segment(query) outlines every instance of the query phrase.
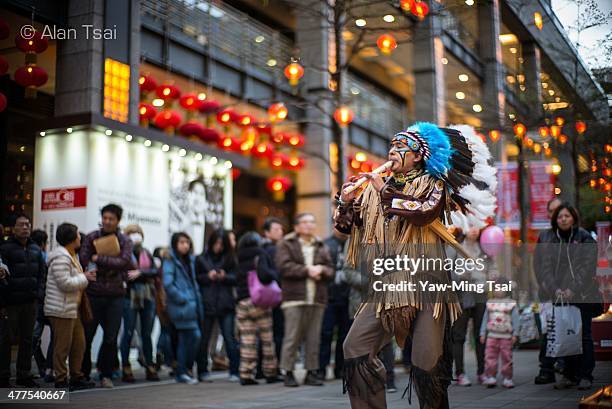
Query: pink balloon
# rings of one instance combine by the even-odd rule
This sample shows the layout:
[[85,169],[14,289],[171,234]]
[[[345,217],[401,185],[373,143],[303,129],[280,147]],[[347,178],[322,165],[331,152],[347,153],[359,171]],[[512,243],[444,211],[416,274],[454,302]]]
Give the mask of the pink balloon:
[[495,256],[501,252],[504,242],[504,231],[498,226],[493,225],[486,228],[482,231],[480,238],[480,244],[483,251],[488,255],[492,257]]

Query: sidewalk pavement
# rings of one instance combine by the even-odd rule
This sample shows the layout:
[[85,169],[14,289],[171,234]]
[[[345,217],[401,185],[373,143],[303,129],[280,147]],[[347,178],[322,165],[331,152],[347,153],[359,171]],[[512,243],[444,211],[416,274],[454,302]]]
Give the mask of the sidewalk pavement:
[[[155,383],[144,381],[144,373],[138,371],[137,383],[129,385],[118,383],[114,389],[96,389],[72,393],[68,407],[90,409],[106,408],[119,409],[151,409],[155,408],[172,409],[196,408],[203,409],[324,409],[349,408],[348,396],[342,394],[342,385],[340,380],[327,381],[323,387],[301,386],[297,388],[287,388],[281,384],[244,386],[227,381],[227,373],[213,373],[214,382],[190,386],[176,383],[167,377],[167,371],[163,371],[162,381]],[[537,350],[521,351],[514,352],[514,389],[505,389],[499,386],[490,390],[476,383],[470,387],[450,386],[449,393],[451,408],[490,409],[498,408],[539,409],[543,408],[566,409],[577,409],[580,398],[590,395],[597,389],[612,382],[612,362],[597,362],[594,387],[589,391],[579,391],[575,389],[557,391],[550,385],[535,385],[532,381],[538,370]],[[402,399],[402,393],[408,382],[408,378],[402,367],[396,367],[396,384],[399,392],[388,395],[388,408],[418,408],[418,400],[413,390],[412,405],[408,403],[407,395]],[[466,350],[466,373],[475,382],[475,361],[473,351]],[[298,381],[303,379],[304,371],[297,371]]]

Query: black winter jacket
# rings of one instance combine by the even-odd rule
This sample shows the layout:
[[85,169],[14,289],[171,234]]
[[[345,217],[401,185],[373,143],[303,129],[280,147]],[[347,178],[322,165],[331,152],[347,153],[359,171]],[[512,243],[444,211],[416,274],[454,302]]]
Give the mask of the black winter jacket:
[[[207,251],[197,257],[195,262],[197,280],[200,286],[204,305],[204,314],[210,316],[221,316],[234,311],[235,305],[233,290],[236,285],[236,278],[237,264],[235,258],[230,256],[212,254],[212,252]],[[225,279],[212,281],[208,276],[208,272],[213,269],[218,271],[222,269],[225,271]]]
[[549,229],[540,233],[534,256],[534,269],[539,285],[539,298],[544,301],[549,300],[555,301],[555,293],[557,289],[570,289],[575,297],[569,302],[589,302],[594,303],[599,302],[599,296],[597,284],[594,279],[596,274],[597,256],[597,245],[595,241],[587,231],[578,227],[573,227],[569,233],[564,235],[555,229]]
[[[262,284],[266,285],[272,282],[275,278],[275,271],[272,260],[269,257],[265,250],[260,247],[247,247],[240,250],[238,254],[237,292],[237,300],[239,301],[250,297],[248,282],[248,272],[254,270],[257,272],[257,277]],[[257,259],[257,266],[254,265]]]
[[0,246],[0,255],[3,261],[7,266],[10,273],[6,286],[3,291],[2,298],[0,305],[6,306],[29,303],[35,300],[44,300],[44,282],[46,266],[44,260],[41,249],[30,239],[28,239],[25,246],[12,236]]

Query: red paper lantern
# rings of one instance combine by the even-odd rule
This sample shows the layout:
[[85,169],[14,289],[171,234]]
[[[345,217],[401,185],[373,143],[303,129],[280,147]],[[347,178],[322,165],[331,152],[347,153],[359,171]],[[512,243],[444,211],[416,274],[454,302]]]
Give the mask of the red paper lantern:
[[560,127],[562,127],[563,126],[565,121],[563,117],[559,116],[558,116],[554,118],[555,124]]
[[2,93],[0,93],[0,112],[2,112],[6,109],[7,105],[7,100],[4,94]]
[[145,103],[140,103],[139,106],[139,112],[140,120],[141,122],[145,121],[149,122],[148,121],[154,118],[157,114],[157,110],[153,105]]
[[410,13],[414,4],[414,0],[400,0],[400,8],[405,11]]
[[334,113],[334,118],[338,124],[342,127],[344,127],[350,124],[353,120],[354,115],[352,110],[349,108],[345,106],[340,106]]
[[10,33],[10,29],[7,23],[2,19],[0,19],[0,40],[3,40],[9,37]]
[[204,127],[200,124],[195,122],[188,122],[180,126],[179,131],[180,134],[187,137],[194,137],[201,138],[202,132],[204,131]]
[[526,126],[521,123],[517,123],[513,128],[515,135],[521,138],[525,135],[526,131]]
[[489,132],[489,136],[491,140],[491,141],[496,142],[500,139],[501,136],[500,131],[496,130],[492,130]]
[[260,142],[252,147],[251,152],[255,158],[268,158],[272,156],[274,152],[274,147],[271,143],[267,142]]
[[4,57],[0,56],[0,75],[5,75],[8,70],[9,66],[8,62]]
[[255,119],[252,115],[248,114],[240,115],[238,113],[234,119],[237,125],[241,126],[242,127],[248,127],[254,125],[255,121]]
[[360,170],[362,172],[370,172],[373,170],[373,166],[372,162],[368,161],[366,161],[361,163]]
[[272,142],[276,144],[280,144],[282,143],[289,138],[289,137],[290,136],[283,132],[277,132],[272,135]]
[[36,31],[31,38],[26,39],[19,33],[15,38],[15,43],[18,49],[25,53],[31,54],[34,53],[38,54],[44,52],[48,47],[48,40],[44,37],[40,31]]
[[550,131],[548,127],[544,126],[539,128],[539,135],[543,138],[545,138],[549,136],[549,133]]
[[23,66],[17,69],[15,73],[15,82],[20,85],[26,87],[39,87],[43,85],[47,82],[48,78],[46,71],[42,68],[38,66],[34,65],[29,65],[27,66]]
[[292,156],[291,158],[290,156],[286,164],[286,167],[290,170],[296,171],[301,169],[304,167],[305,163],[304,159],[300,157],[296,156]]
[[413,5],[411,9],[411,12],[418,18],[422,20],[429,12],[429,6],[424,2],[420,1],[416,1]]
[[181,123],[182,119],[181,115],[177,112],[173,110],[167,109],[169,110],[164,110],[160,112],[155,116],[154,121],[155,126],[161,129],[167,130],[165,129],[175,128]]
[[304,69],[301,65],[296,62],[293,62],[285,67],[284,74],[289,81],[290,85],[295,86],[298,84],[299,80],[303,77],[304,73]]
[[231,170],[231,172],[232,180],[236,180],[239,176],[240,178],[241,173],[240,169],[233,167]]
[[383,34],[378,37],[377,41],[377,45],[381,52],[386,55],[390,55],[395,48],[397,48],[397,42],[393,35],[387,34]]
[[263,134],[267,135],[272,136],[272,128],[271,124],[264,122],[259,122],[256,124],[257,132],[258,130],[259,134]]
[[576,131],[580,134],[582,134],[586,131],[587,127],[586,123],[583,121],[577,121],[575,125],[575,127]]
[[200,101],[200,104],[198,108],[200,112],[204,114],[208,114],[217,112],[221,109],[221,105],[219,102],[212,100],[203,100],[205,101]]
[[236,121],[239,115],[234,111],[230,109],[226,109],[219,111],[216,116],[217,121],[219,124],[226,125],[230,125],[231,123]]
[[172,84],[160,84],[156,89],[156,95],[160,98],[166,100],[172,100],[176,99],[180,97],[181,93],[180,89],[176,86]]
[[280,153],[273,153],[269,158],[269,162],[270,166],[274,169],[280,169],[284,167],[288,162],[289,158],[284,154]]
[[562,144],[566,144],[568,140],[567,136],[563,134],[559,136],[558,141]]
[[300,147],[304,145],[305,141],[305,140],[302,134],[294,134],[285,139],[285,140],[288,144],[294,147]]
[[349,164],[352,169],[358,171],[356,170],[360,170],[362,162],[358,161],[356,158],[352,157],[350,158],[349,159]]
[[151,75],[141,74],[139,78],[139,87],[140,91],[144,93],[154,91],[158,86],[157,82],[155,80]]
[[288,110],[284,103],[280,102],[272,104],[268,109],[269,119],[272,123],[276,122],[280,122],[287,118],[288,114]]
[[199,137],[204,142],[208,142],[217,143],[221,137],[221,134],[216,129],[212,128],[203,128]]
[[222,149],[226,151],[232,151],[239,150],[240,148],[241,141],[239,140],[235,137],[227,135],[221,137],[218,141],[218,146]]
[[290,179],[284,176],[274,176],[269,178],[266,184],[267,189],[272,192],[285,192],[291,187],[292,183]]
[[186,94],[182,96],[181,95],[179,102],[180,106],[189,111],[193,111],[198,110],[201,103],[201,102],[195,94]]

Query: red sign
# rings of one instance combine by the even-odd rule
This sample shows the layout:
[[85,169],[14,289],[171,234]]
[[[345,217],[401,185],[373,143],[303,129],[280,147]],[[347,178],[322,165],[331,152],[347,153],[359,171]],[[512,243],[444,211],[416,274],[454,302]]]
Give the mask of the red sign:
[[87,187],[72,187],[70,188],[66,188],[42,190],[41,210],[65,209],[86,207]]
[[550,169],[551,162],[541,161],[531,161],[529,165],[530,181],[530,198],[531,222],[533,227],[549,227],[550,223],[547,212],[547,204],[549,200],[553,198],[554,181],[554,177]]
[[498,206],[497,213],[497,224],[503,227],[507,227],[515,229],[519,227],[520,223],[520,207],[518,201],[518,169],[517,164],[513,162],[504,164],[498,161],[497,166],[498,189],[497,196],[497,202]]

